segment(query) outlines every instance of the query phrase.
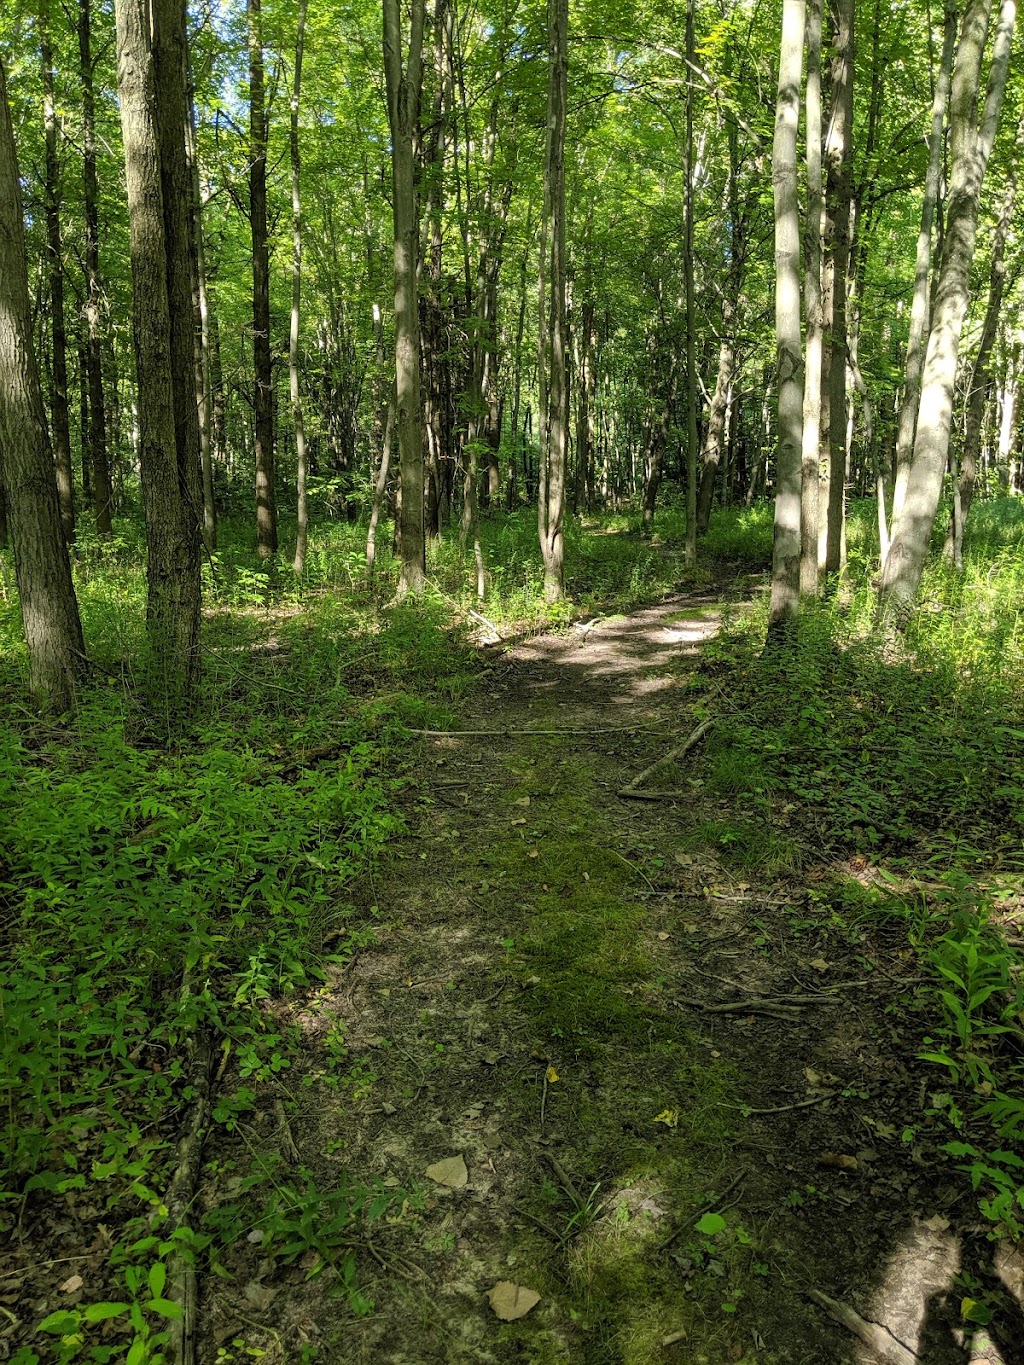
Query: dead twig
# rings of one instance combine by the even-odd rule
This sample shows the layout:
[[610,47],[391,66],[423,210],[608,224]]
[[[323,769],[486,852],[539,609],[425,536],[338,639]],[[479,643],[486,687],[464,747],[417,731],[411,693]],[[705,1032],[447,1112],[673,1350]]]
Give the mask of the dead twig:
[[810,1288],[805,1291],[810,1299],[882,1358],[889,1365],[919,1365],[921,1357],[896,1338],[886,1327],[862,1318],[855,1310],[814,1288]]
[[657,1245],[656,1250],[662,1251],[668,1248],[685,1230],[698,1222],[704,1215],[723,1203],[733,1191],[737,1189],[745,1178],[747,1173],[746,1169],[741,1169],[732,1179],[719,1195],[715,1195],[677,1227],[670,1235]]
[[743,1104],[735,1104],[723,1103],[722,1107],[738,1110],[747,1115],[772,1115],[815,1106],[833,1097],[836,1092],[828,1091],[810,1099],[779,1106],[764,1108],[756,1108]]
[[667,737],[666,732],[649,730],[636,726],[610,727],[540,730],[542,729],[514,729],[508,728],[484,730],[476,729],[454,730],[434,730],[410,728],[409,733],[428,737],[441,738],[470,736],[496,738],[541,736],[542,737],[569,737],[619,733],[640,734]]
[[[641,784],[664,764],[682,757],[695,747],[714,724],[713,718],[708,717],[699,724],[683,742],[652,763],[623,788],[617,792],[618,797],[636,798]],[[663,799],[671,794],[662,792],[655,795],[642,796],[638,799]],[[670,793],[674,796],[682,793]]]
[[279,1135],[285,1158],[290,1165],[298,1165],[301,1161],[301,1156],[294,1140],[287,1117],[282,1100],[278,1096],[274,1101],[274,1111],[277,1119]]

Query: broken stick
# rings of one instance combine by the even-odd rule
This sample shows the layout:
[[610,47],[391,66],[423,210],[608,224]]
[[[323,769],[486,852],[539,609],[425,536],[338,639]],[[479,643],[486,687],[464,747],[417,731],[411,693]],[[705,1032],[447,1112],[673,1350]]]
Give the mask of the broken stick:
[[805,1291],[810,1299],[821,1307],[834,1319],[873,1350],[888,1365],[920,1365],[921,1357],[904,1344],[882,1325],[864,1319],[853,1309],[818,1290],[812,1288]]
[[662,766],[672,760],[681,758],[698,744],[714,723],[713,718],[709,717],[700,723],[682,743],[671,750],[645,769],[616,794],[621,798],[631,799],[662,799],[683,795],[677,792],[662,792],[645,795],[639,789],[644,780]]

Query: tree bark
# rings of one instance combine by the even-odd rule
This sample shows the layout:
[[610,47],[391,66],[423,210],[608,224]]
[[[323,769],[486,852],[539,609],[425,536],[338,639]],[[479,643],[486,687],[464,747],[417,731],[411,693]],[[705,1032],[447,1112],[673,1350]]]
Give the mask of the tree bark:
[[[1000,215],[993,240],[989,292],[982,332],[969,386],[964,441],[960,464],[959,484],[944,554],[959,568],[963,568],[963,543],[964,527],[973,502],[984,415],[992,378],[992,354],[1002,311],[1007,272],[1005,256],[1007,239],[1013,222],[1017,193],[1017,161],[1010,159]],[[1017,125],[1015,145],[1019,146],[1024,139],[1024,117]]]
[[270,337],[269,258],[267,219],[267,119],[265,101],[261,11],[261,0],[246,0],[250,90],[250,141],[249,206],[252,248],[255,472],[257,551],[261,558],[270,558],[278,551],[274,433],[273,379]]
[[697,415],[698,395],[695,352],[696,342],[696,317],[693,248],[693,191],[694,169],[693,120],[693,69],[695,53],[694,32],[694,0],[686,0],[685,38],[687,66],[685,87],[686,167],[684,210],[684,280],[686,323],[685,363],[686,373],[687,427],[685,564],[696,565],[698,529],[698,436]]
[[784,0],[782,33],[773,152],[776,287],[775,304],[778,398],[778,437],[776,463],[776,489],[769,633],[778,633],[796,620],[799,608],[803,370],[800,304],[800,238],[797,193],[797,139],[805,21],[805,0]]
[[200,605],[198,511],[198,422],[192,341],[193,312],[188,250],[188,209],[193,198],[185,157],[184,5],[181,0],[155,0],[151,15],[147,0],[116,0],[118,83],[128,196],[138,398],[139,449],[148,551],[147,618],[150,687],[171,710],[185,703],[198,673]]
[[823,341],[821,289],[822,143],[821,74],[822,0],[808,0],[806,19],[807,73],[806,84],[806,145],[807,213],[805,227],[805,282],[806,360],[802,412],[800,597],[816,598],[819,588],[819,515],[821,380],[821,361]]
[[102,286],[99,265],[99,232],[97,154],[95,122],[94,68],[91,46],[91,0],[79,0],[78,36],[83,102],[83,158],[85,230],[84,253],[86,284],[85,316],[87,329],[85,352],[89,401],[89,463],[97,532],[103,538],[111,536],[113,494],[110,473],[102,363]]
[[420,334],[417,279],[419,252],[419,230],[415,175],[415,159],[419,130],[425,0],[411,0],[411,17],[407,49],[403,62],[400,0],[383,0],[383,49],[392,150],[396,356],[396,422],[398,434],[401,488],[399,531],[401,562],[398,596],[422,594],[425,585],[424,480],[420,378]]
[[292,294],[289,339],[289,386],[296,445],[297,530],[293,569],[297,575],[304,571],[308,540],[307,457],[303,411],[299,385],[299,335],[302,264],[302,226],[300,185],[299,106],[305,30],[308,0],[300,0],[299,6],[292,94],[290,104],[290,148],[292,215]]
[[68,394],[67,355],[62,240],[60,217],[61,199],[57,120],[54,93],[53,55],[47,20],[46,0],[39,9],[39,30],[43,88],[45,143],[45,175],[44,190],[51,331],[52,379],[50,409],[57,485],[64,533],[69,545],[75,536],[75,517]]
[[211,350],[211,322],[202,213],[203,209],[196,139],[196,124],[193,86],[189,67],[187,148],[192,192],[195,258],[195,270],[193,308],[196,320],[194,332],[195,378],[199,423],[203,509],[202,526],[203,540],[207,553],[211,554],[216,550],[217,530],[213,472],[214,420],[213,373]]
[[995,135],[1005,86],[1016,10],[1014,0],[1001,0],[981,128],[978,124],[978,92],[989,19],[989,0],[970,0],[965,12],[952,80],[950,106],[950,185],[942,258],[923,377],[919,417],[905,503],[894,527],[880,586],[879,608],[902,624],[911,613],[923,571],[942,490],[948,456],[959,344],[967,308],[981,190]]
[[61,714],[72,709],[83,655],[83,640],[53,470],[53,459],[33,341],[24,227],[17,158],[8,102],[5,71],[0,63],[0,448],[3,458],[3,479],[14,547],[16,573],[28,655],[30,688],[41,706]]
[[925,183],[921,223],[917,242],[914,289],[905,364],[904,391],[898,420],[892,517],[894,524],[903,509],[909,476],[921,389],[921,375],[928,329],[929,301],[929,281],[933,227],[938,196],[944,146],[943,131],[949,95],[949,86],[956,35],[956,10],[952,4],[947,4],[945,15],[944,44],[934,90],[929,138],[929,160]]
[[[568,37],[567,0],[547,0],[549,52],[547,126],[544,183],[544,221],[540,300],[540,330],[547,333],[545,390],[541,421],[547,438],[542,440],[542,459],[539,474],[539,528],[544,571],[544,589],[547,602],[561,601],[564,596],[564,529],[569,397],[566,379],[566,300],[564,151],[568,92]],[[544,281],[549,269],[550,309],[545,308]]]
[[854,0],[838,0],[833,41],[834,53],[831,74],[832,106],[824,152],[826,168],[825,205],[832,229],[828,232],[832,291],[827,392],[821,395],[829,408],[826,519],[825,574],[836,574],[842,568],[845,522],[848,339],[847,334],[847,281],[850,252],[850,219],[853,190],[852,159],[853,91],[855,45],[854,32]]

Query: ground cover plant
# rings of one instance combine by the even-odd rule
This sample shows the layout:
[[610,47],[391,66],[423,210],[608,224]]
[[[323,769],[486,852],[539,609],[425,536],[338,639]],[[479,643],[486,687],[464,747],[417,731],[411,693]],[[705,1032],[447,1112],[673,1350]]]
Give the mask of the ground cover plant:
[[[975,1205],[995,1247],[1014,1244],[1021,1227],[1019,894],[1024,755],[1012,700],[1020,694],[1015,557],[991,549],[1016,545],[1014,503],[988,508],[961,576],[939,569],[927,584],[932,610],[898,643],[874,631],[866,584],[852,571],[834,598],[809,615],[787,660],[763,646],[764,599],[750,596],[756,550],[722,593],[737,515],[712,526],[709,557],[688,571],[670,514],[652,540],[624,516],[575,528],[582,601],[553,617],[540,601],[538,563],[516,518],[489,525],[485,551],[522,567],[492,580],[483,602],[461,588],[460,557],[438,554],[424,606],[389,603],[396,566],[385,553],[372,590],[355,567],[356,533],[337,525],[301,582],[255,561],[226,533],[210,582],[203,705],[189,726],[171,725],[122,668],[141,638],[137,565],[130,544],[82,552],[80,597],[99,668],[72,721],[38,722],[20,703],[18,621],[6,613],[4,1089],[5,1159],[2,1219],[16,1257],[14,1359],[172,1359],[183,1278],[196,1275],[216,1321],[217,1283],[245,1285],[251,1310],[206,1341],[209,1357],[362,1358],[345,1324],[367,1322],[394,1342],[423,1309],[411,1297],[423,1256],[445,1277],[458,1257],[437,1213],[437,1186],[407,1159],[388,1172],[365,1149],[366,1111],[420,1114],[422,1092],[446,1094],[459,1029],[476,1016],[453,982],[402,1039],[366,1046],[338,991],[418,914],[439,921],[430,886],[464,908],[449,932],[491,935],[505,1046],[522,1030],[541,1071],[541,1095],[520,1096],[496,1055],[494,1094],[513,1130],[540,1122],[555,1164],[497,1215],[519,1277],[549,1301],[575,1305],[564,1323],[527,1320],[512,1334],[533,1358],[650,1359],[682,1329],[712,1361],[739,1345],[733,1318],[769,1322],[779,1279],[812,1272],[760,1214],[729,1215],[727,1152],[766,1105],[751,1102],[749,1046],[680,1030],[675,944],[724,896],[754,910],[751,953],[769,965],[782,940],[838,936],[855,972],[919,975],[888,1007],[922,1096],[899,1108],[897,1143]],[[645,618],[628,614],[644,598],[665,600],[663,632],[710,631],[699,655],[635,660],[713,725],[694,759],[661,765],[656,784],[686,790],[686,817],[645,824],[601,805],[602,771],[639,742],[656,762],[670,741],[646,734],[677,715],[629,693],[609,728],[605,659],[593,654],[567,694],[503,697],[501,650],[469,644],[499,631],[570,651]],[[527,733],[503,774],[429,759],[416,732],[495,727],[496,708]],[[177,1159],[204,1067],[210,1089],[203,1173],[186,1217],[171,1213]],[[1013,1321],[992,1276],[979,1269],[960,1290],[972,1332]],[[323,1096],[348,1138],[305,1145],[307,1095]],[[454,963],[451,950],[419,944],[382,991]],[[828,1218],[829,1192],[809,1180],[787,1191],[792,1218]],[[41,1293],[31,1256],[57,1262],[35,1313],[22,1316],[25,1296]],[[283,1293],[297,1306],[272,1329],[260,1307]],[[398,888],[428,899],[428,913],[383,903]],[[652,1238],[677,1230],[672,1207],[684,1215],[662,1268]],[[313,1292],[331,1330],[308,1330]],[[427,1333],[452,1330],[447,1310],[435,1306]],[[780,923],[762,903],[781,893],[790,906]],[[485,805],[459,814],[468,780]],[[681,587],[706,603],[669,610]],[[882,1103],[872,1119],[886,1134],[896,1116]],[[467,1359],[482,1344],[463,1326]]]

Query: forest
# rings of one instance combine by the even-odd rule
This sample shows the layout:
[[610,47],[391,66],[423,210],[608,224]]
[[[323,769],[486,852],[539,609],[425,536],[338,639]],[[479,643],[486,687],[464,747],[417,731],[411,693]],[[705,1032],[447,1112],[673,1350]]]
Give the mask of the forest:
[[1024,210],[1017,184],[1024,125],[1024,49],[1012,0],[6,0],[0,27],[0,1356],[13,1364],[549,1365],[1021,1365],[1024,1360],[1024,620]]

